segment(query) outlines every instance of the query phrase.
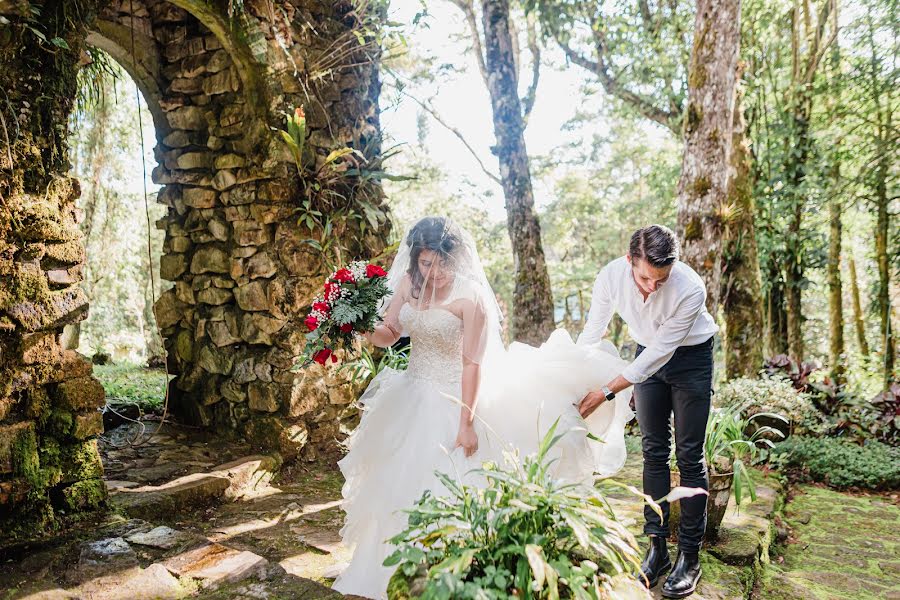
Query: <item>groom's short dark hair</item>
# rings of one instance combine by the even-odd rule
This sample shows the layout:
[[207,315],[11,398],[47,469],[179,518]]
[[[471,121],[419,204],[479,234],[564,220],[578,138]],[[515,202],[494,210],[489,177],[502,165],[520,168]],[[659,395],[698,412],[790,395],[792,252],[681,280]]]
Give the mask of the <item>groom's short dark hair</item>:
[[679,259],[680,247],[677,237],[673,231],[667,227],[655,224],[637,230],[632,235],[629,248],[629,253],[632,260],[643,259],[656,268],[669,266]]

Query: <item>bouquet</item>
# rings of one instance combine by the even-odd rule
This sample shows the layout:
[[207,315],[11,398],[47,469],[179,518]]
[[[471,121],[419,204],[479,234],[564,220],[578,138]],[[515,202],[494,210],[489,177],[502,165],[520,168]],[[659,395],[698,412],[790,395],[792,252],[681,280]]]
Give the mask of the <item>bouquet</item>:
[[355,261],[331,274],[324,284],[322,293],[313,302],[311,311],[304,322],[309,331],[301,362],[298,367],[302,368],[314,362],[324,365],[330,360],[336,362],[335,350],[341,347],[349,347],[356,333],[371,332],[381,319],[378,313],[378,308],[382,300],[392,293],[387,286],[385,270],[379,266],[362,261]]

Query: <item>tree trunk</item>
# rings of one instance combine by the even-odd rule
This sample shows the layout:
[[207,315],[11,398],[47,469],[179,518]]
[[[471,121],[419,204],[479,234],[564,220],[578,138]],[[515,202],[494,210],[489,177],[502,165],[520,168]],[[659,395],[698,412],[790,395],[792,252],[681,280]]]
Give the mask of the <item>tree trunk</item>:
[[786,143],[794,146],[786,153],[789,157],[786,167],[788,187],[789,208],[785,263],[785,294],[787,317],[788,354],[796,361],[802,361],[804,354],[802,328],[803,317],[802,310],[802,291],[805,284],[802,260],[803,232],[803,214],[806,202],[802,188],[806,178],[806,164],[810,149],[809,120],[811,104],[807,95],[803,93],[803,97],[792,116],[794,135],[787,138]]
[[891,270],[890,259],[888,251],[890,220],[886,183],[887,172],[886,165],[889,156],[883,153],[876,171],[876,206],[877,216],[875,236],[875,252],[878,270],[877,300],[880,318],[880,341],[883,345],[883,378],[886,388],[893,378],[894,358],[894,336],[891,326],[890,282]]
[[842,284],[840,271],[842,244],[841,240],[842,232],[842,209],[839,196],[834,192],[839,182],[839,164],[836,159],[831,168],[832,195],[828,202],[829,214],[829,237],[828,260],[826,268],[829,293],[829,319],[830,333],[829,360],[832,379],[837,383],[844,383],[845,375],[844,356],[845,352]]
[[742,376],[754,377],[763,364],[764,322],[762,312],[761,280],[755,226],[756,207],[754,202],[750,152],[746,136],[746,124],[742,107],[743,93],[739,86],[736,96],[732,137],[731,171],[727,203],[735,213],[725,227],[724,253],[727,262],[724,266],[722,298],[724,316],[726,323],[724,342],[726,375],[729,379]]
[[708,294],[707,306],[713,316],[717,315],[721,283],[721,262],[723,246],[723,231],[721,210],[728,194],[728,170],[731,152],[735,79],[740,39],[740,0],[725,0],[718,2],[698,0],[689,76],[688,101],[684,127],[685,143],[681,174],[677,189],[678,227],[683,246],[682,259],[699,273],[706,285]]
[[849,258],[849,267],[854,318],[854,323],[861,354],[865,357],[869,357],[869,348],[865,330],[858,280],[855,258],[851,255]]
[[542,245],[540,225],[535,211],[529,164],[524,138],[524,125],[517,87],[517,75],[509,23],[509,5],[507,0],[482,0],[485,41],[485,58],[493,115],[494,130],[497,143],[495,151],[499,159],[502,184],[505,198],[509,232],[515,261],[515,287],[512,325],[514,339],[536,345],[544,342],[555,327],[551,287]]
[[768,275],[769,289],[766,298],[767,327],[768,331],[767,351],[770,356],[787,353],[788,344],[787,339],[787,317],[785,307],[784,283],[781,272],[777,264],[773,262],[770,267]]

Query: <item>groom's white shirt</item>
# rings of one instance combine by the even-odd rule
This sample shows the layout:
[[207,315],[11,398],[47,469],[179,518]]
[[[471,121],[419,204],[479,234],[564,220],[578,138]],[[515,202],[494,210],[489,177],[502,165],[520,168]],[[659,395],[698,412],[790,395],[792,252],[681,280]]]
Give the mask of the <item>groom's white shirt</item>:
[[607,264],[599,273],[594,284],[592,302],[586,325],[578,340],[578,345],[588,345],[600,342],[604,336],[613,314],[618,313],[628,326],[631,337],[646,349],[622,371],[622,376],[631,383],[643,382],[668,362],[678,347],[695,345],[706,341],[719,330],[705,306],[706,296],[705,286],[699,275],[687,265],[679,261],[674,264],[668,280],[647,297],[645,301],[634,280],[630,264],[624,256]]

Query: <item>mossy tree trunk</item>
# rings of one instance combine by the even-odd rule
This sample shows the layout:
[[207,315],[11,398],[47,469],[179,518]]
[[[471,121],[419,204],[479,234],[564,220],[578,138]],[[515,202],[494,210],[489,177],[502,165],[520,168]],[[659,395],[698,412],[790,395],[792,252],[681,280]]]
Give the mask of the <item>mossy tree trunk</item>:
[[[845,383],[845,353],[843,299],[843,291],[841,275],[842,243],[842,204],[841,197],[837,192],[840,188],[841,177],[840,146],[839,140],[830,150],[831,163],[828,176],[831,190],[828,200],[829,226],[829,241],[826,274],[829,297],[829,360],[831,377],[839,385]],[[834,82],[840,70],[840,52],[836,42],[830,59],[831,75]],[[841,91],[839,85],[832,85],[833,96],[838,98],[838,105]],[[838,113],[837,107],[833,101],[829,111],[833,116]]]
[[727,378],[755,376],[763,362],[763,344],[765,337],[765,326],[762,313],[761,280],[755,226],[756,209],[753,194],[750,151],[746,135],[746,125],[742,105],[743,91],[737,89],[734,112],[734,126],[732,134],[731,173],[727,203],[732,213],[726,223],[724,249],[725,261],[723,279],[722,302],[726,328],[724,340],[726,373]]
[[854,327],[857,335],[857,339],[861,354],[865,357],[869,357],[869,347],[865,329],[865,323],[863,317],[861,298],[859,287],[855,258],[851,255],[848,260],[848,265],[851,287]]
[[515,262],[515,279],[513,317],[513,335],[516,340],[536,345],[544,342],[555,327],[551,286],[541,239],[541,229],[535,209],[529,163],[524,137],[524,119],[518,92],[518,81],[513,42],[510,30],[509,0],[482,0],[482,12],[485,41],[485,65],[493,115],[494,130],[497,143],[495,150],[499,160],[502,185],[506,204],[507,221]]
[[678,227],[683,244],[682,259],[701,275],[707,287],[707,307],[715,317],[717,313],[721,288],[721,265],[724,231],[721,214],[728,194],[728,177],[732,138],[734,96],[740,37],[740,0],[717,2],[698,0],[688,83],[688,102],[684,127],[684,149],[681,175],[677,187]]

